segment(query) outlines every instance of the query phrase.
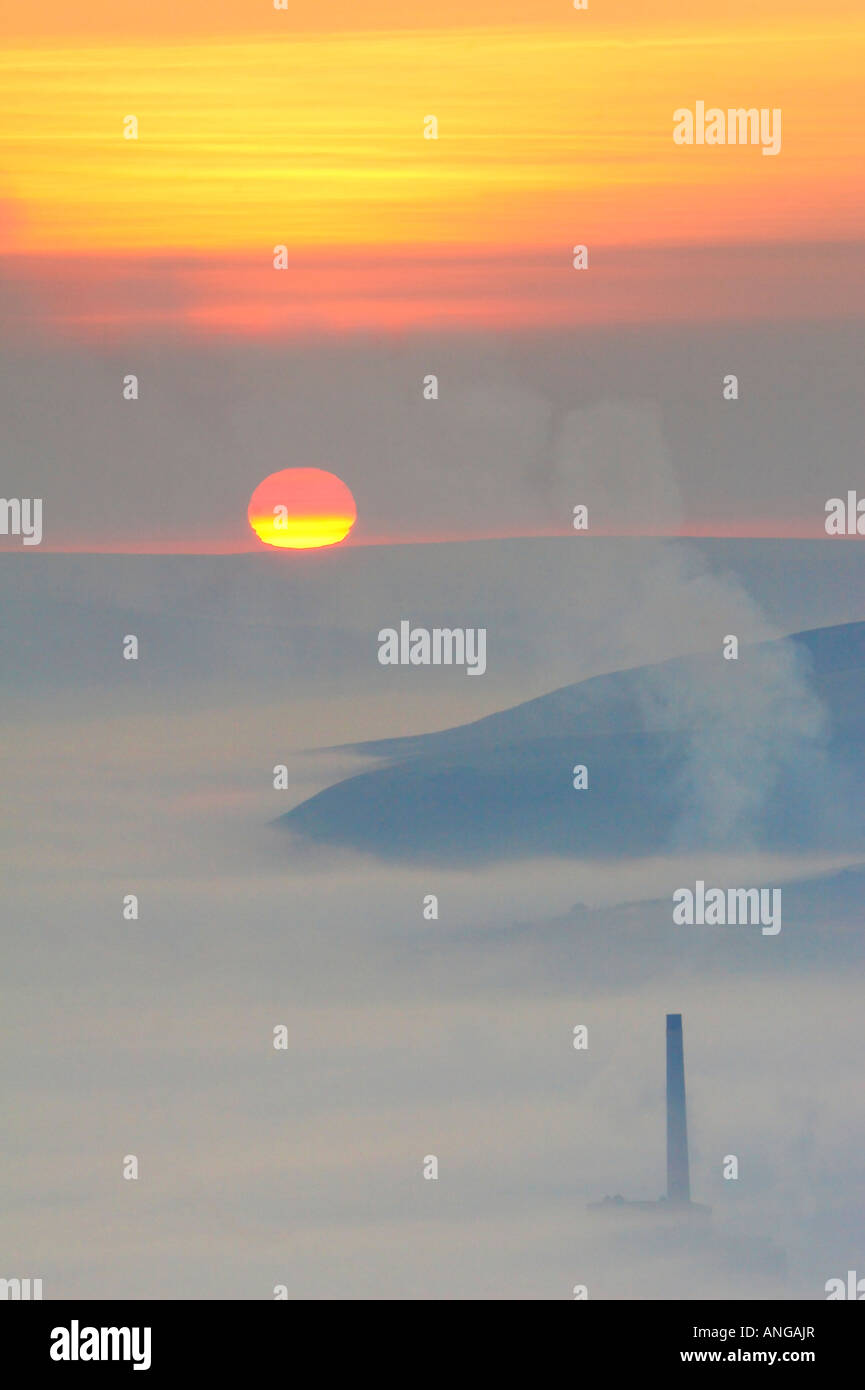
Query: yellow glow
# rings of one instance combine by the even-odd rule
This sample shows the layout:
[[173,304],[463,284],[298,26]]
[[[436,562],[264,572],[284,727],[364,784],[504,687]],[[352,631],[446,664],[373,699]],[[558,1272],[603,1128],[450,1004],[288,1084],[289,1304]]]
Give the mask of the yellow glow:
[[[90,251],[251,250],[268,266],[275,245],[326,247],[569,245],[594,238],[603,243],[849,235],[863,226],[863,126],[858,114],[865,31],[862,21],[827,21],[815,15],[757,29],[742,21],[702,21],[692,30],[592,32],[580,26],[302,35],[286,31],[258,39],[21,47],[0,56],[0,139],[3,149],[1,197],[11,202],[6,248],[56,254]],[[681,149],[672,145],[672,111],[699,98],[711,105],[782,107],[785,137],[780,157],[764,158],[758,148]],[[139,140],[122,139],[123,118],[138,117]],[[427,114],[438,116],[439,140],[422,139]]]
[[303,549],[333,545],[344,539],[352,528],[356,518],[352,516],[313,515],[305,517],[288,517],[277,523],[271,515],[250,516],[250,523],[258,536],[266,544],[282,548]]

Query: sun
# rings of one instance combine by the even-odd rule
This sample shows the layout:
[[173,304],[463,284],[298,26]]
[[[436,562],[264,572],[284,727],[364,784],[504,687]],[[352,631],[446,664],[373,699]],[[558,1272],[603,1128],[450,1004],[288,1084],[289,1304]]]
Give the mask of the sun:
[[250,499],[248,510],[249,524],[264,544],[281,548],[306,549],[334,545],[346,537],[356,521],[357,509],[351,491],[343,481],[330,472],[316,468],[291,468],[272,473],[257,486]]

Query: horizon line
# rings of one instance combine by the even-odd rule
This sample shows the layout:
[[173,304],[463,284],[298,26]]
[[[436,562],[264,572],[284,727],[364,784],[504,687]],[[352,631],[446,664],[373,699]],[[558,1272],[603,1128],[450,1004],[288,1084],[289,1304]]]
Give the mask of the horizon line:
[[368,536],[348,539],[329,545],[301,548],[229,542],[192,545],[187,542],[150,542],[139,546],[107,543],[94,543],[24,546],[16,536],[16,544],[0,545],[0,554],[31,553],[40,552],[53,555],[204,556],[208,557],[271,554],[311,554],[351,549],[420,545],[461,545],[492,541],[618,539],[653,540],[799,540],[822,541],[857,540],[858,536],[829,536],[823,529],[787,528],[783,531],[758,524],[751,527],[721,530],[706,526],[661,530],[621,528],[617,529],[596,528],[590,531],[575,531],[571,529],[545,529],[518,532],[502,531],[457,535]]

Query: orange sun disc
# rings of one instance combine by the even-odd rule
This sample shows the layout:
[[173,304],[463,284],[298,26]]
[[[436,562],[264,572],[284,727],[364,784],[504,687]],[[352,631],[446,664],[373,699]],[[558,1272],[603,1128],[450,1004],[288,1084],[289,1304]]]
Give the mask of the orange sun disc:
[[330,472],[315,468],[290,468],[271,474],[257,486],[250,499],[248,510],[249,524],[264,543],[276,547],[302,549],[335,545],[346,537],[356,521],[357,511],[352,493],[343,481]]

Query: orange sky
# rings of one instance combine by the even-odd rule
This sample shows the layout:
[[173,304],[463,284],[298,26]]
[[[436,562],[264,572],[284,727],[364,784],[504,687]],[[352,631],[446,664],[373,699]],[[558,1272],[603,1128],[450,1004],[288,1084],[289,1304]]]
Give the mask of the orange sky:
[[[585,14],[542,0],[531,7],[506,3],[369,4],[255,9],[244,3],[150,3],[138,15],[109,0],[75,7],[49,3],[30,15],[13,16],[0,66],[0,249],[15,260],[26,315],[80,331],[128,331],[168,323],[193,332],[285,333],[447,326],[540,326],[605,319],[599,267],[653,248],[717,248],[788,243],[807,261],[810,243],[857,242],[863,231],[865,153],[859,107],[865,24],[852,5],[731,4],[720,17],[687,17],[673,4],[592,5]],[[781,107],[783,151],[772,159],[752,147],[679,148],[672,141],[672,112],[699,99],[721,106]],[[700,311],[691,290],[677,290],[672,251],[661,287],[649,277],[607,281],[608,320],[674,318]],[[569,248],[579,241],[590,246],[590,272],[572,270]],[[795,312],[802,275],[791,270],[784,312]],[[273,247],[289,248],[289,272],[272,270]],[[122,139],[123,119],[133,113],[139,121],[138,141]],[[422,139],[424,116],[439,120],[439,140]],[[753,284],[754,314],[767,312],[758,273]],[[68,302],[83,284],[87,308],[71,315]],[[844,296],[829,293],[828,314],[845,312]]]
[[[427,29],[438,24],[442,27],[512,26],[525,22],[528,14],[539,25],[568,27],[572,18],[570,3],[559,0],[533,0],[530,9],[523,0],[435,0],[434,5],[418,0],[328,0],[326,5],[314,5],[295,0],[285,0],[285,8],[277,11],[270,0],[254,5],[248,0],[153,0],[142,6],[123,6],[115,0],[84,0],[73,6],[66,0],[42,0],[38,6],[11,7],[2,22],[3,34],[30,39],[128,36],[134,38],[286,32],[356,32],[383,29]],[[675,0],[590,0],[589,9],[574,17],[581,26],[591,26],[592,32],[628,29],[639,23],[652,28],[681,22],[684,7]],[[815,17],[814,0],[723,0],[723,22],[755,19],[781,25],[798,17]],[[825,0],[818,9],[821,18],[854,19],[862,13],[858,0]],[[717,21],[716,6],[693,4],[689,9],[692,24],[709,28]]]

